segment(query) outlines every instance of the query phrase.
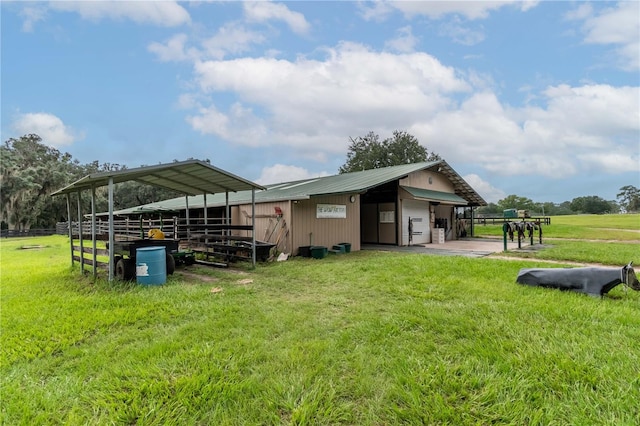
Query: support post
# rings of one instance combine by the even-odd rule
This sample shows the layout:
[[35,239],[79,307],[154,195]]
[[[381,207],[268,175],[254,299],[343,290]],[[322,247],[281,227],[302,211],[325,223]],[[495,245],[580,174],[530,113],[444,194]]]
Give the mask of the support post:
[[77,202],[78,224],[79,245],[80,253],[80,261],[81,273],[84,274],[84,252],[83,247],[84,249],[83,242],[83,225],[81,207],[81,193],[79,190],[77,193]]
[[507,230],[508,224],[505,222],[503,225],[503,251],[505,251],[506,252],[508,247],[507,244]]
[[[228,227],[230,224],[230,217],[229,196],[229,192],[225,190],[225,223]],[[225,235],[228,237],[231,233],[229,229],[225,229]]]
[[[530,238],[530,245],[533,246],[534,244],[534,234],[533,229],[531,229]],[[534,225],[532,224],[531,224],[532,226]]]
[[114,187],[113,177],[110,177],[108,183],[108,202],[109,234],[108,238],[109,240],[109,276],[108,280],[113,282],[115,273],[114,257],[115,251],[114,219],[113,209]]
[[256,249],[255,228],[255,188],[252,188],[252,265],[255,269],[256,261]]
[[539,244],[542,244],[542,225],[540,222],[539,227]]
[[187,235],[187,239],[190,243],[191,238],[190,225],[189,206],[188,199],[188,195],[189,194],[185,195],[185,205],[186,209],[185,211],[186,219]]
[[207,243],[209,242],[207,237],[208,233],[208,211],[207,200],[207,196],[206,192],[204,193],[203,193],[204,213],[204,219],[205,231],[204,229],[205,237],[205,244],[209,244]]
[[70,201],[70,195],[68,192],[66,195],[67,209],[68,225],[68,229],[69,239],[70,244],[71,266],[73,267],[74,263],[73,254],[73,236],[72,223]]
[[92,271],[94,279],[98,278],[97,277],[97,256],[96,249],[97,251],[96,234],[96,211],[95,200],[96,196],[95,191],[95,186],[91,186],[91,222],[92,244],[92,255],[93,267]]

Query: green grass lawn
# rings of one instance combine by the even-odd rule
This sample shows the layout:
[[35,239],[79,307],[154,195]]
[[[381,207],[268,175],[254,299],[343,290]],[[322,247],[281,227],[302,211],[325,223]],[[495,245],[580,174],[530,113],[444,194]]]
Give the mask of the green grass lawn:
[[[550,225],[543,225],[543,242],[547,239],[572,239],[601,241],[606,240],[640,242],[640,214],[615,215],[584,215],[552,216]],[[502,224],[475,225],[474,230],[477,237],[503,237]],[[535,234],[537,241],[537,230]]]
[[[590,215],[554,216],[551,220],[551,225],[543,226],[543,250],[536,250],[510,251],[498,254],[504,256],[586,263],[620,266],[634,260],[637,265],[640,251],[640,214],[626,215]],[[480,237],[503,238],[502,225],[475,225],[475,235]],[[538,248],[538,231],[535,231],[533,248]],[[530,244],[527,237],[524,244]]]
[[[178,270],[163,287],[94,281],[71,268],[66,237],[54,237],[0,241],[1,282],[0,291],[0,388],[2,424],[231,424],[355,424],[360,425],[415,424],[512,424],[516,425],[589,424],[635,425],[640,415],[640,294],[617,287],[603,299],[515,284],[520,267],[545,266],[541,261],[451,257],[380,252],[357,252],[320,260],[296,258],[286,262],[259,265],[255,270],[230,270],[193,267],[199,278]],[[611,264],[629,262],[626,253]],[[23,245],[45,245],[21,251]]]

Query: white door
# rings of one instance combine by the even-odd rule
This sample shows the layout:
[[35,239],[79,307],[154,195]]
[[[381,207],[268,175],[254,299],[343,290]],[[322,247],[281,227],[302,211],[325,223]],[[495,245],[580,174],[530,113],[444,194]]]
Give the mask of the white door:
[[[429,204],[427,201],[409,200],[402,200],[402,245],[421,244],[430,243]],[[411,227],[411,239],[409,233]]]

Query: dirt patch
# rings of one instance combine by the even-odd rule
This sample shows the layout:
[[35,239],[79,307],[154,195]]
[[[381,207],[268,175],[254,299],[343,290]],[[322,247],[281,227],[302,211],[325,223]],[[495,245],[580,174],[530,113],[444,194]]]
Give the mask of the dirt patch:
[[207,283],[219,281],[219,278],[198,274],[192,272],[186,271],[176,271],[175,274],[177,276],[182,277],[186,280],[191,281],[195,281],[203,283]]

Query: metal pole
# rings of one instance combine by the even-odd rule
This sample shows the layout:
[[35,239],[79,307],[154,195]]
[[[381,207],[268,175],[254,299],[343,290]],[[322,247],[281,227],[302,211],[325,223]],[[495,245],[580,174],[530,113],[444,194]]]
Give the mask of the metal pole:
[[[228,227],[230,224],[230,214],[229,199],[229,195],[228,191],[225,191],[225,222]],[[231,233],[229,229],[225,229],[225,235],[230,236]]]
[[97,256],[96,249],[97,251],[96,236],[96,217],[95,196],[96,198],[95,190],[95,186],[92,186],[91,191],[91,202],[92,218],[91,222],[92,236],[93,268],[93,274],[94,280],[97,276]]
[[71,263],[72,268],[74,264],[73,251],[73,241],[71,212],[70,203],[70,195],[68,192],[66,195],[67,208],[68,222],[68,230],[70,245]]
[[186,214],[185,220],[186,218],[187,236],[187,240],[190,242],[191,237],[189,236],[191,235],[190,230],[190,225],[189,210],[189,206],[188,195],[185,195],[185,203],[186,211],[185,216]]
[[77,193],[77,201],[78,223],[79,236],[80,260],[81,271],[84,275],[84,257],[83,234],[83,229],[82,231],[83,225],[81,207],[81,193],[79,190]]
[[208,244],[207,233],[208,235],[208,215],[207,198],[207,194],[203,192],[204,212],[204,218],[205,232],[204,230],[205,236],[205,244]]
[[255,228],[255,188],[252,188],[252,249],[252,267],[256,268],[255,267],[256,263],[256,249]]
[[114,186],[113,179],[114,178],[110,177],[108,183],[108,197],[109,237],[108,235],[109,243],[109,281],[113,281],[115,273],[114,257],[115,251],[115,244],[114,223],[113,206],[114,190]]
[[507,252],[507,230],[508,224],[505,222],[503,225],[503,243],[504,249],[503,251]]
[[475,222],[474,215],[474,208],[472,205],[471,210],[471,230],[470,228],[471,237],[474,237],[474,220]]

